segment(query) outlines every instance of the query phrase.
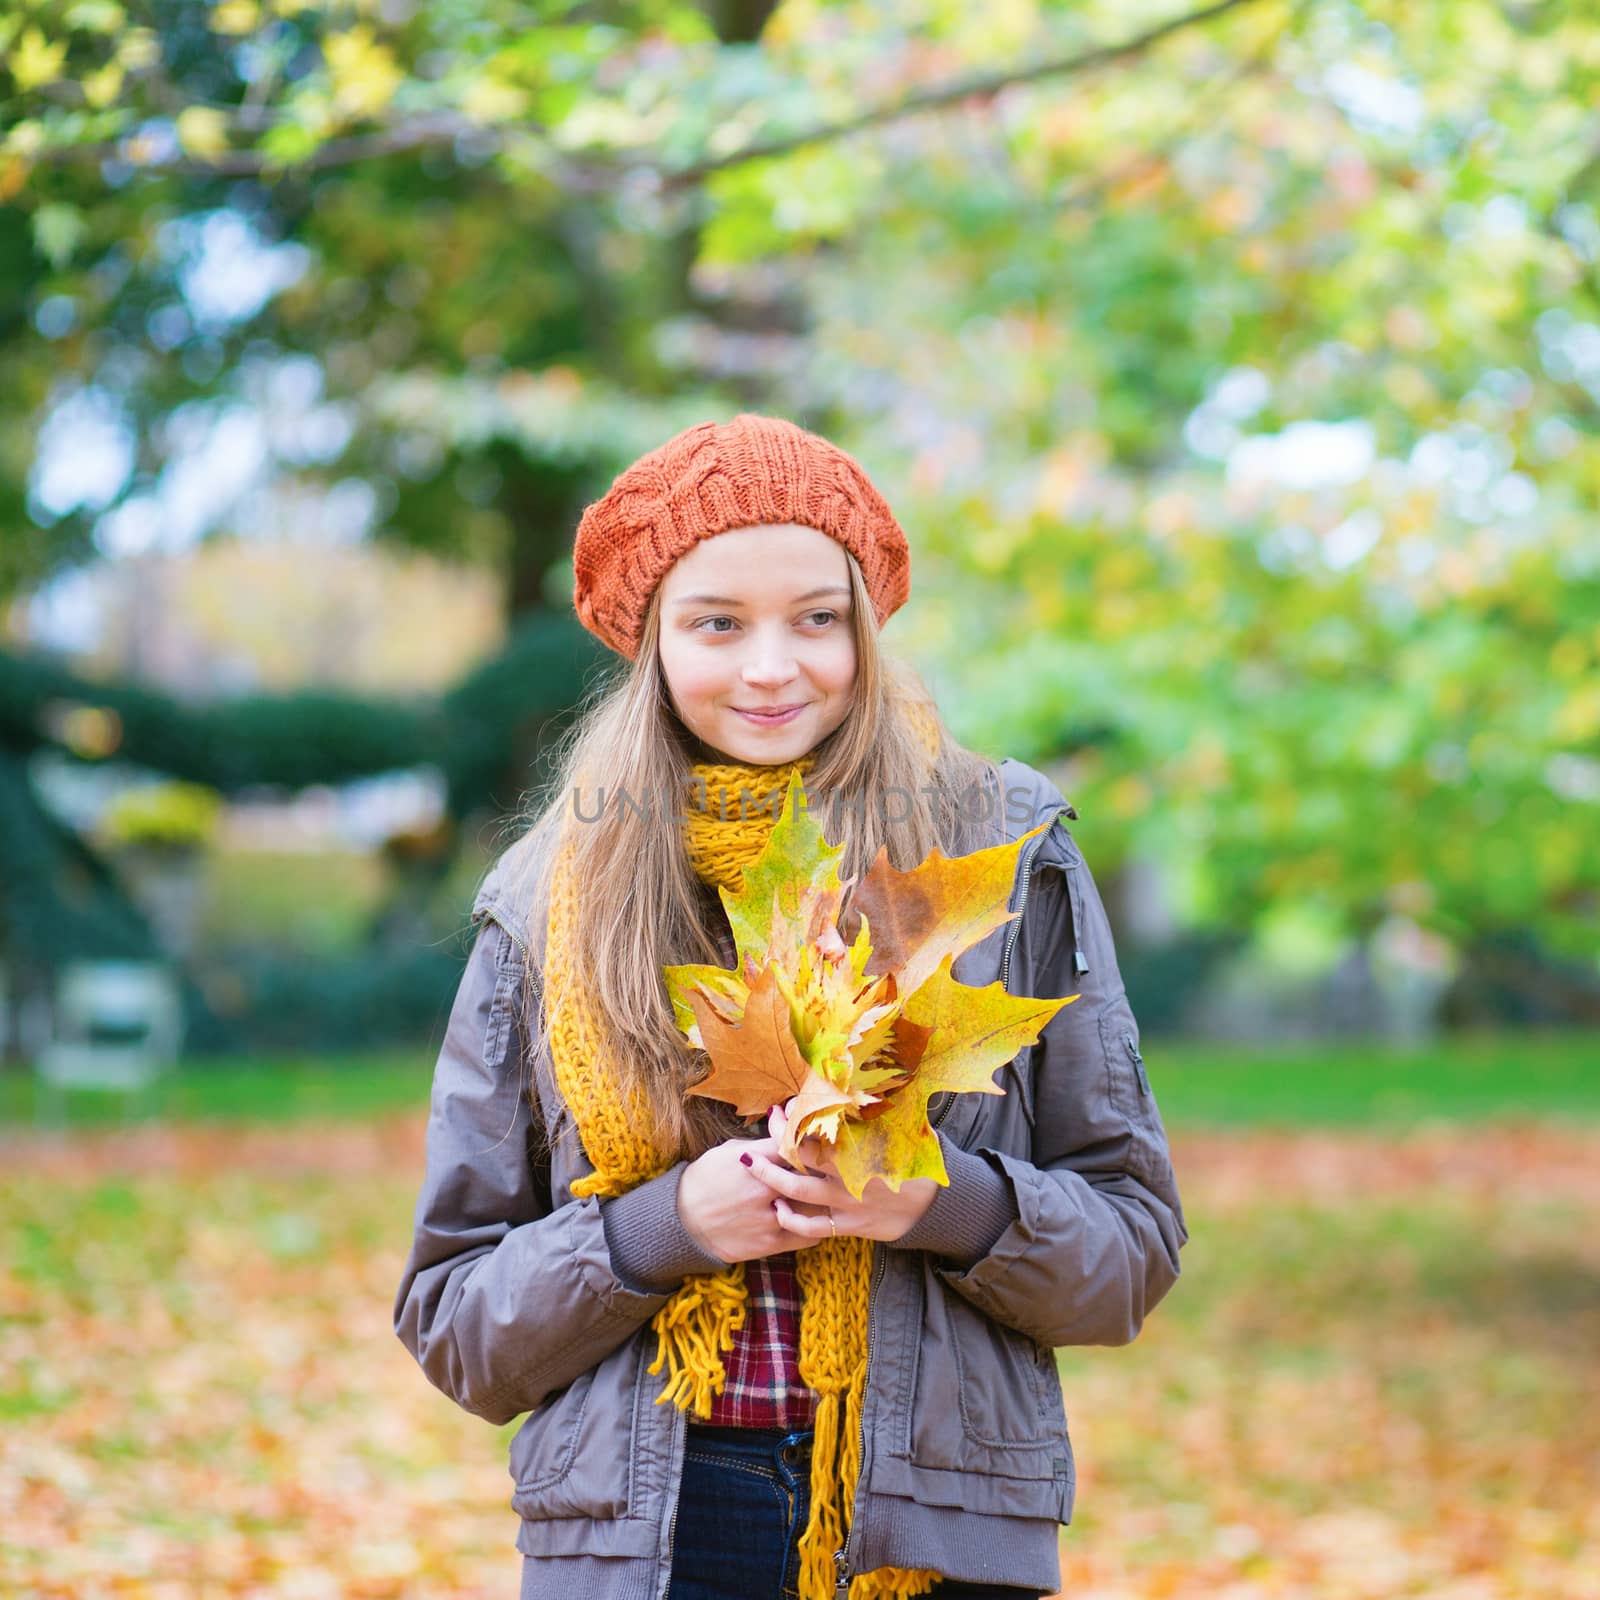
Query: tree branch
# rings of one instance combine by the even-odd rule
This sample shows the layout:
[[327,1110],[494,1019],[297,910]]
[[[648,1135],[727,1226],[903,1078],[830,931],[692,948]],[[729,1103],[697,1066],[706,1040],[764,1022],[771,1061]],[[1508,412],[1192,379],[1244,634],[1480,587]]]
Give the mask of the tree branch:
[[[1127,40],[1013,69],[970,74],[838,121],[756,142],[734,151],[675,169],[664,168],[640,151],[617,158],[578,160],[559,154],[547,142],[549,130],[522,124],[512,130],[484,126],[452,111],[425,115],[377,131],[329,141],[294,163],[281,163],[254,149],[231,150],[208,160],[182,154],[135,164],[139,170],[195,177],[273,176],[341,166],[466,140],[490,154],[526,148],[540,166],[557,171],[566,187],[576,192],[614,191],[627,178],[653,173],[660,191],[693,187],[717,171],[840,139],[863,130],[975,98],[991,98],[1009,87],[1053,77],[1077,76],[1142,54],[1172,35],[1211,22],[1231,11],[1266,0],[1217,0],[1212,4],[1171,19]],[[33,158],[39,164],[129,162],[124,142],[48,148]],[[257,132],[272,116],[255,106],[242,108],[229,120],[230,133]]]
[[751,160],[786,154],[815,143],[830,142],[854,133],[927,110],[940,108],[972,98],[991,98],[1007,88],[1045,78],[1075,76],[1141,54],[1169,36],[1210,21],[1244,5],[1260,4],[1262,0],[1220,0],[1214,4],[1172,19],[1121,43],[1096,47],[1072,56],[1050,59],[1019,69],[972,74],[841,121],[759,143],[664,175],[663,187],[670,189],[697,182],[716,171]]
[[1170,161],[1176,150],[1188,140],[1215,103],[1244,82],[1266,71],[1294,15],[1306,8],[1307,0],[1297,0],[1268,38],[1225,73],[1210,80],[1190,101],[1185,114],[1167,135],[1145,150],[1134,152],[1126,161],[1056,194],[1050,203],[1061,209],[1077,208],[1093,203],[1110,190]]

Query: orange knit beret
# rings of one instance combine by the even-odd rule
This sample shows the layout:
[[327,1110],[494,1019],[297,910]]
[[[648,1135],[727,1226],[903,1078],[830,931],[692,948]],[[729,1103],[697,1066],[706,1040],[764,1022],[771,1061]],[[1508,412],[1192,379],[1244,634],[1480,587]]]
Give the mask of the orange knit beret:
[[729,530],[763,524],[797,523],[817,529],[844,545],[859,563],[879,626],[910,596],[910,563],[906,535],[860,465],[841,448],[785,419],[742,412],[726,423],[706,422],[689,427],[625,468],[604,496],[584,509],[574,546],[574,604],[582,625],[630,661],[637,655],[650,598],[669,568],[699,541]]

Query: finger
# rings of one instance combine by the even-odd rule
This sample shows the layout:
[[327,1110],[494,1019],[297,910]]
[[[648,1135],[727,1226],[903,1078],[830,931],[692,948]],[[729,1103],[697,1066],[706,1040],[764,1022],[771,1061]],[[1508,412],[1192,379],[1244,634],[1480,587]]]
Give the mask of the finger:
[[833,1196],[826,1187],[827,1180],[789,1166],[780,1155],[767,1156],[754,1155],[749,1165],[749,1171],[771,1190],[782,1194],[796,1203],[825,1206],[831,1203]]
[[745,1140],[729,1141],[731,1147],[730,1156],[738,1161],[741,1167],[750,1168],[757,1157],[765,1157],[769,1159],[777,1159],[776,1141],[766,1138],[758,1140]]
[[777,1155],[778,1160],[787,1162],[793,1169],[807,1172],[815,1176],[821,1175],[822,1158],[820,1143],[813,1135],[795,1142],[792,1153],[786,1157],[782,1148],[784,1140],[778,1139],[779,1149]]
[[826,1147],[818,1141],[811,1140],[802,1143],[799,1152],[801,1162],[812,1175],[824,1178],[830,1178],[834,1175],[832,1165],[826,1153]]
[[770,1188],[796,1202],[826,1207],[836,1198],[837,1190],[831,1186],[829,1180],[795,1172],[764,1156],[755,1155],[748,1170]]
[[837,1179],[833,1144],[818,1135],[809,1135],[798,1143],[796,1159],[815,1175],[831,1179]]
[[816,1240],[830,1235],[831,1229],[826,1214],[803,1214],[798,1212],[780,1196],[773,1200],[774,1213],[780,1225],[785,1231],[810,1240]]

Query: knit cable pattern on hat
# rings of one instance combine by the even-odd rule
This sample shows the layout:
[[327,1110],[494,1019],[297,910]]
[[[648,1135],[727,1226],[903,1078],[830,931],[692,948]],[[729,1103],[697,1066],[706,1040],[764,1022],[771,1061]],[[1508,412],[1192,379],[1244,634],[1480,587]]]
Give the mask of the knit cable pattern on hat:
[[[799,1375],[820,1396],[814,1421],[809,1516],[799,1544],[801,1600],[830,1600],[835,1592],[834,1552],[845,1544],[861,1466],[862,1403],[865,1389],[872,1241],[842,1234],[799,1247],[795,1272],[803,1295],[798,1356]],[[559,1089],[575,1118],[581,1143],[595,1170],[571,1184],[576,1197],[618,1194],[666,1170],[676,1158],[652,1144],[640,1101],[598,1057],[594,1043],[599,1036],[584,986],[573,984],[571,1003],[551,1023],[551,1059]],[[695,763],[684,823],[684,845],[701,880],[733,892],[765,845],[793,772],[808,775],[815,759],[810,754],[778,766]],[[731,1350],[748,1311],[743,1262],[723,1271],[689,1276],[652,1319],[659,1350],[648,1372],[669,1374],[658,1398],[705,1419],[726,1378],[720,1353]],[[581,896],[566,852],[556,862],[547,928],[546,965],[558,981],[568,978],[569,931],[581,913]],[[905,1600],[927,1593],[942,1575],[933,1570],[883,1567],[853,1578],[849,1600]],[[931,718],[911,707],[931,756],[936,736]],[[749,795],[741,817],[740,789]]]
[[636,657],[651,596],[669,569],[699,541],[733,529],[769,524],[796,523],[817,529],[846,546],[860,566],[879,626],[907,600],[910,590],[909,548],[903,529],[859,463],[841,448],[785,419],[742,412],[726,423],[706,422],[687,428],[625,469],[602,498],[584,509],[573,550],[575,610],[585,627],[628,660]]

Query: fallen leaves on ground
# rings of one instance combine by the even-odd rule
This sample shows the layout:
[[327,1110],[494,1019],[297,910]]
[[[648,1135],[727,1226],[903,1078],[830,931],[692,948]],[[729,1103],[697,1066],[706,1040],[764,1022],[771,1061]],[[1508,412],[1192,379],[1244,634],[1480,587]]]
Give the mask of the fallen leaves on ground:
[[[1320,1132],[1174,1135],[1173,1153],[1190,1229],[1183,1277],[1131,1347],[1060,1352],[1079,1478],[1074,1523],[1062,1533],[1063,1592],[1077,1600],[1264,1600],[1268,1598],[1481,1600],[1600,1597],[1600,1227],[1600,1131],[1535,1124],[1429,1128],[1400,1137]],[[392,1332],[392,1314],[423,1157],[421,1119],[321,1129],[156,1128],[0,1144],[0,1592],[35,1597],[128,1596],[170,1600],[453,1600],[514,1592],[520,1575],[505,1450],[516,1423],[496,1430],[433,1391]]]

